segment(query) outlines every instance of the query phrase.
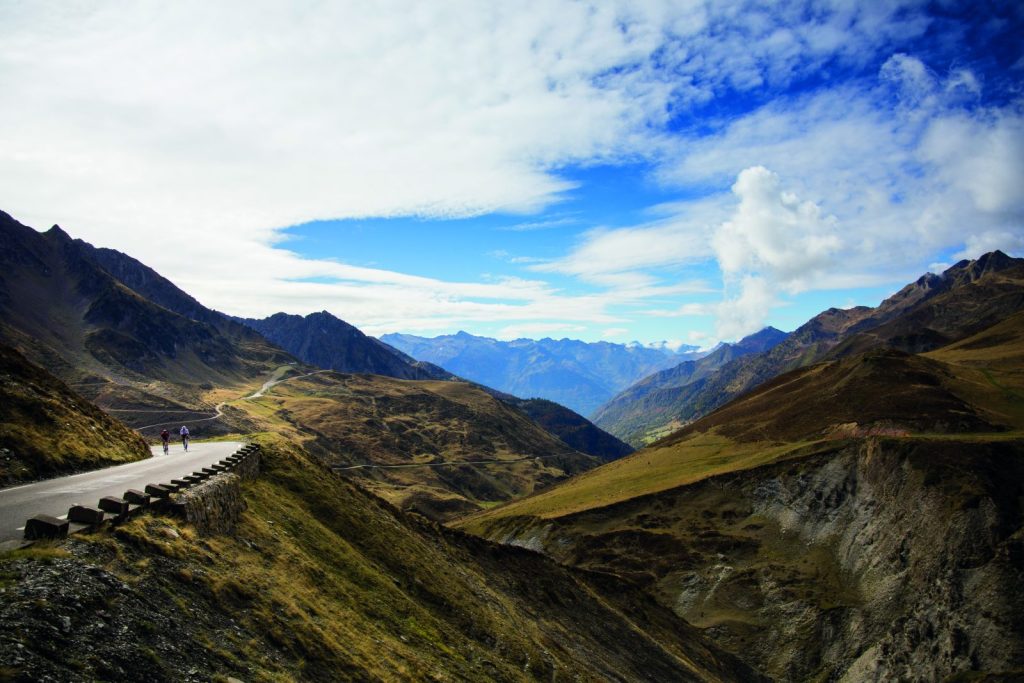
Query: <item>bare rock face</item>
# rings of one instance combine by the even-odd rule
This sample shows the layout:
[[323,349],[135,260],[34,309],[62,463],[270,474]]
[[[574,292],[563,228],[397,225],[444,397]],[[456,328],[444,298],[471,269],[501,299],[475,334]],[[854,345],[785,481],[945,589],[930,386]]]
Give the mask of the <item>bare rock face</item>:
[[563,562],[593,570],[614,572],[644,585],[655,597],[755,668],[779,680],[939,680],[964,671],[1003,673],[1024,668],[1024,509],[1024,442],[872,439],[841,443],[830,453],[717,477],[672,491],[552,520],[517,518],[499,520],[487,533],[492,539],[541,550]]

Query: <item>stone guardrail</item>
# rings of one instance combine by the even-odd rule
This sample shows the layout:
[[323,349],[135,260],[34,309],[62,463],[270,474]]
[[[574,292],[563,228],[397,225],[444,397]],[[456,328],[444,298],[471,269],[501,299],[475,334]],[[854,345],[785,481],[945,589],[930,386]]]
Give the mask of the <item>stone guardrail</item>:
[[129,488],[121,498],[110,496],[100,499],[96,507],[75,505],[70,508],[66,520],[41,513],[27,520],[24,531],[25,540],[55,539],[64,538],[70,533],[94,529],[108,522],[115,524],[125,521],[144,509],[166,511],[181,516],[207,531],[223,531],[229,529],[244,507],[240,494],[239,480],[255,478],[259,472],[260,446],[250,443],[217,463],[182,478],[163,483],[146,485],[144,492]]

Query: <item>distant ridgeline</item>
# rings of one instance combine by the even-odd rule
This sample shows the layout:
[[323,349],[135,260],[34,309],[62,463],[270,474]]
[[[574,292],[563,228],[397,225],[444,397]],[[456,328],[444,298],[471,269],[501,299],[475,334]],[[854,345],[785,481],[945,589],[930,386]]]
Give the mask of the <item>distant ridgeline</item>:
[[419,360],[437,365],[454,374],[507,393],[524,398],[544,398],[568,407],[581,415],[590,416],[596,408],[620,391],[642,377],[701,355],[696,347],[683,345],[677,351],[664,347],[646,347],[638,344],[590,343],[567,339],[555,339],[501,341],[460,332],[456,334],[427,338],[404,334],[389,334],[381,337],[382,341]]
[[[155,435],[162,423],[179,422],[192,424],[198,436],[250,430],[251,424],[238,411],[219,411],[220,389],[238,394],[260,385],[280,369],[302,372],[303,362],[344,373],[368,373],[408,380],[457,380],[448,371],[416,360],[325,312],[302,317],[282,313],[261,321],[233,319],[202,304],[149,267],[127,255],[73,239],[57,226],[42,234],[0,212],[0,343],[24,355],[26,362],[55,375],[87,403],[91,401],[129,425]],[[554,447],[579,449],[604,461],[619,456],[630,448],[564,408],[551,405],[544,409],[546,430],[565,441]],[[35,469],[11,465],[22,476]],[[522,402],[512,401],[510,405],[527,415]],[[73,457],[65,467],[86,466]],[[131,447],[113,457],[129,457]]]
[[637,447],[664,437],[764,382],[790,370],[876,348],[887,347],[911,353],[927,352],[980,331],[1024,308],[1024,262],[997,251],[985,255],[974,261],[961,261],[940,275],[926,274],[875,307],[832,308],[816,316],[786,337],[772,333],[763,348],[756,352],[723,357],[715,354],[648,377],[612,399],[594,415],[594,421],[601,427]]

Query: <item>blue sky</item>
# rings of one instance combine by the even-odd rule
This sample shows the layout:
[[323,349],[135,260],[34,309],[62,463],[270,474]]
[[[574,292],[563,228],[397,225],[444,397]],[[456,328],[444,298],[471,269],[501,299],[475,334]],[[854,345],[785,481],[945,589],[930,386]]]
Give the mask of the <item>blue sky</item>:
[[706,345],[752,332],[767,324],[790,330],[826,307],[874,304],[920,274],[993,249],[1024,255],[1024,6],[1017,2],[798,2],[779,7],[739,1],[557,2],[376,3],[370,8],[338,3],[160,3],[8,4],[0,6],[0,208],[38,229],[57,222],[74,235],[126,252],[151,265],[208,305],[240,316],[327,310],[373,334],[398,331],[429,335],[465,330],[486,335],[681,342]]

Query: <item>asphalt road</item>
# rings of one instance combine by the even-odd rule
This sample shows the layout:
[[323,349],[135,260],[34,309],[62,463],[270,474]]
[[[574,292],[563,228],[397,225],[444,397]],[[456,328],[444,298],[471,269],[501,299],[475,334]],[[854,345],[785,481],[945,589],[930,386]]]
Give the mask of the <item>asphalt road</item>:
[[179,444],[172,444],[170,454],[165,456],[161,446],[153,446],[153,458],[99,470],[0,489],[0,542],[22,538],[24,525],[27,519],[41,513],[64,518],[72,505],[79,504],[96,507],[100,498],[107,496],[121,497],[128,488],[143,490],[146,484],[165,482],[185,476],[217,462],[238,450],[243,444],[239,442],[216,441],[212,442],[192,442],[186,454]]

